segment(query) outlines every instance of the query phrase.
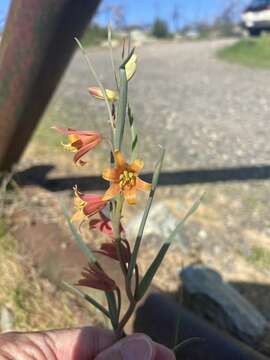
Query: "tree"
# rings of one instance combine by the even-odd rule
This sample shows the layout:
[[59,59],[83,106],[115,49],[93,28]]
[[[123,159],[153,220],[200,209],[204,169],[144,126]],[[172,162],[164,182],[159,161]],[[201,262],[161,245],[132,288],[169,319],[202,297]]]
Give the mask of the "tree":
[[152,35],[158,38],[167,38],[170,36],[168,26],[166,21],[162,20],[159,18],[157,18],[154,22],[152,26]]

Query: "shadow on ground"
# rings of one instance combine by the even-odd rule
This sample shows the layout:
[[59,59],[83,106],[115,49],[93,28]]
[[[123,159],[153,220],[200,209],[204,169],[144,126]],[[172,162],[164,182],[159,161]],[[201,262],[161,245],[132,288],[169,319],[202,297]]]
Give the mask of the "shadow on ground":
[[[159,183],[160,186],[170,186],[192,184],[239,181],[265,180],[270,178],[270,165],[260,165],[258,166],[253,166],[233,167],[213,169],[200,169],[172,172],[165,172],[161,173]],[[108,184],[100,176],[64,177],[49,178],[48,175],[54,168],[53,164],[35,166],[15,174],[15,178],[21,186],[34,185],[38,185],[50,191],[62,191],[71,189],[76,183],[81,191],[90,190],[104,190]],[[152,177],[152,173],[147,173],[142,175],[142,178],[147,181],[151,181]]]
[[[150,336],[153,340],[170,348],[174,348],[175,344],[182,343],[182,347],[177,353],[177,359],[186,360],[226,360],[230,359],[237,360],[266,360],[266,357],[245,344],[216,328],[212,325],[194,314],[174,301],[172,295],[153,293],[148,296],[143,304],[137,309],[134,325],[134,332],[143,332]],[[256,349],[268,354],[270,353],[261,348],[260,344],[257,344]],[[175,335],[178,327],[178,332],[177,341]],[[248,284],[252,287],[254,284]]]

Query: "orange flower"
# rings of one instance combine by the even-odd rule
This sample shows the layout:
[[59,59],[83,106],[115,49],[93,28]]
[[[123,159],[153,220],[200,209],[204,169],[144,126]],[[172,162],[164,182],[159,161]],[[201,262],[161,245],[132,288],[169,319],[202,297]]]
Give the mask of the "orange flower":
[[76,213],[72,216],[72,221],[80,221],[84,219],[85,217],[89,217],[95,214],[100,211],[106,206],[107,202],[102,199],[102,196],[94,194],[84,194],[78,191],[77,187],[75,185],[74,190],[74,204],[76,211],[77,209]]
[[102,290],[108,292],[110,292],[116,289],[117,287],[116,283],[103,271],[98,268],[95,264],[91,264],[89,263],[82,273],[83,279],[79,280],[77,284],[75,285],[79,286],[83,286],[97,289]]
[[113,198],[118,194],[123,194],[126,201],[131,205],[136,204],[136,191],[141,190],[145,191],[151,189],[151,184],[148,183],[140,179],[138,176],[139,173],[143,167],[143,161],[136,159],[131,165],[127,164],[125,159],[123,155],[120,151],[115,151],[114,155],[116,166],[115,168],[108,168],[104,170],[103,174],[103,178],[108,181],[112,183],[111,185],[104,195],[102,200],[107,201]]
[[68,129],[56,127],[51,127],[61,133],[67,136],[69,142],[66,144],[62,143],[62,144],[66,150],[77,153],[74,156],[74,163],[82,166],[87,163],[80,158],[92,149],[96,147],[101,141],[101,137],[98,132],[90,131],[80,131],[68,128]]

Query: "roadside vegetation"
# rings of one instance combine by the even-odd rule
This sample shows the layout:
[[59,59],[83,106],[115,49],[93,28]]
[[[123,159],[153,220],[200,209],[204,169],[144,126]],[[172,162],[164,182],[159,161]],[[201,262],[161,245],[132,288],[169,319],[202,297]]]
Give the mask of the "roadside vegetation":
[[259,68],[270,68],[270,35],[264,35],[257,38],[245,38],[240,40],[234,44],[223,49],[218,52],[218,57],[222,59],[233,63],[237,63],[245,66]]
[[2,220],[0,223],[0,270],[1,274],[0,281],[1,290],[0,299],[1,323],[1,330],[7,330],[7,324],[3,324],[3,314],[8,313],[10,318],[5,320],[11,328],[18,330],[33,330],[76,325],[75,320],[70,305],[71,297],[65,292],[59,289],[56,297],[54,290],[48,291],[48,281],[43,280],[39,277],[32,264],[29,260],[19,254],[16,241],[7,231]]
[[103,42],[107,40],[107,28],[99,26],[100,25],[95,24],[87,28],[82,39],[82,43],[84,47],[87,47],[99,45]]
[[255,246],[252,248],[252,252],[248,259],[249,262],[257,267],[258,267],[265,270],[269,270],[270,268],[270,251],[267,249],[259,246]]

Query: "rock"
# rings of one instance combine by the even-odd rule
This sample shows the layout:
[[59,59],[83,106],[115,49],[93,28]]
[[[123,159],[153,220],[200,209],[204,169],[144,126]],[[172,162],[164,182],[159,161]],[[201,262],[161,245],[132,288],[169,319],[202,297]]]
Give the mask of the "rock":
[[[155,242],[160,243],[166,240],[173,230],[174,230],[180,219],[175,216],[173,212],[165,202],[158,202],[152,206],[148,218],[145,228],[144,232],[144,236],[150,236],[155,238]],[[140,224],[143,214],[143,212],[137,216],[132,219],[129,223],[127,228],[128,232],[133,238],[136,237]],[[187,240],[183,237],[181,233],[179,232],[175,239],[175,243],[178,243],[180,246],[182,251],[187,252],[188,250],[188,245]]]
[[183,300],[185,305],[196,313],[211,321],[220,328],[227,331],[246,343],[256,347],[264,337],[269,326],[266,320],[255,307],[251,304],[234,288],[229,284],[225,283],[219,273],[209,268],[199,265],[193,265],[185,268],[181,271],[180,275],[183,285]]
[[1,310],[0,321],[0,325],[1,331],[9,331],[13,329],[14,322],[14,318],[13,314],[7,307],[3,306],[2,306]]

